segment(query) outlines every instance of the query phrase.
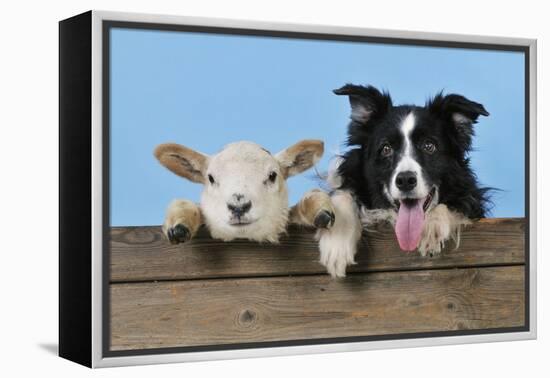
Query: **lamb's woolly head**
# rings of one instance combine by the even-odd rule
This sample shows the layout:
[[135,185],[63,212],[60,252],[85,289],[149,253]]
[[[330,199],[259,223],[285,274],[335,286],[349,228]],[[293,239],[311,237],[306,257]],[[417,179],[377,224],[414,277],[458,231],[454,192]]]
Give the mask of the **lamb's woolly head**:
[[206,155],[177,144],[162,144],[156,148],[155,155],[162,164],[176,174],[195,182],[204,184],[200,205],[206,223],[213,237],[225,240],[240,238],[262,241],[278,242],[279,235],[285,231],[288,219],[288,194],[286,178],[302,172],[313,166],[323,155],[323,142],[315,140],[304,140],[274,155],[259,145],[251,142],[242,141],[229,144],[218,153],[211,156]]

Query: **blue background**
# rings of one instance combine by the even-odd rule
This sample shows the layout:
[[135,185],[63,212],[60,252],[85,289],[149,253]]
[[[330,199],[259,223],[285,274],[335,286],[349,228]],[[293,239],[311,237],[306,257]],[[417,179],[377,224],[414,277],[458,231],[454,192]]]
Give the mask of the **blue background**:
[[[524,58],[522,53],[464,49],[375,44],[159,31],[113,28],[111,32],[111,225],[161,225],[167,204],[175,198],[199,199],[201,185],[191,183],[173,174],[159,164],[153,156],[154,146],[166,142],[176,142],[211,155],[233,140],[252,140],[275,152],[303,139],[320,139],[325,141],[325,156],[318,166],[319,171],[326,171],[329,158],[337,152],[342,152],[350,110],[347,98],[333,95],[331,91],[347,83],[370,84],[390,91],[395,104],[411,103],[421,105],[438,91],[458,93],[483,104],[491,115],[477,123],[472,162],[481,184],[502,189],[492,197],[495,203],[491,216],[501,217],[524,216]],[[318,185],[314,170],[289,179],[290,203],[295,203],[304,192]]]

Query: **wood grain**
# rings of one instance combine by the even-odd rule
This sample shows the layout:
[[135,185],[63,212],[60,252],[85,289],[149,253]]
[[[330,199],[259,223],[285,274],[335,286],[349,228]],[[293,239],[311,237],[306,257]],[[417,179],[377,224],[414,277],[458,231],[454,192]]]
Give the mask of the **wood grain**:
[[[113,227],[111,231],[111,282],[123,282],[157,280],[177,280],[222,277],[273,276],[281,275],[324,274],[326,269],[318,263],[318,247],[312,230],[291,227],[288,235],[278,245],[239,241],[226,243],[211,239],[205,230],[201,230],[195,239],[189,243],[173,246],[164,238],[159,227]],[[356,259],[358,264],[349,268],[348,272],[367,272],[451,267],[486,266],[518,264],[524,263],[524,218],[507,218],[503,219],[483,219],[463,231],[459,248],[455,250],[453,243],[449,242],[446,249],[440,256],[424,258],[415,253],[407,254],[398,249],[393,230],[388,226],[381,226],[371,232],[366,232]]]
[[166,282],[123,283],[111,285],[111,350],[124,350],[248,342],[307,339],[438,331],[522,326],[524,322],[524,266],[519,266],[351,274],[344,280],[333,280],[324,275],[284,277],[202,280]]

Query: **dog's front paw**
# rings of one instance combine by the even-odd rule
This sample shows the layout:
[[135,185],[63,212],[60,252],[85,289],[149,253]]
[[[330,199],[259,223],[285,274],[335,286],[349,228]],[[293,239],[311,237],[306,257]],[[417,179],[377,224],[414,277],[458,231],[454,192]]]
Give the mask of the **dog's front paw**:
[[329,211],[325,219],[330,218],[331,227],[317,230],[317,238],[319,242],[320,256],[320,263],[326,267],[328,273],[334,278],[345,277],[347,266],[355,264],[354,258],[356,253],[362,230],[354,200],[350,193],[343,191],[336,191],[330,199],[331,200],[330,207],[334,209],[334,215],[332,218]]
[[191,239],[191,233],[188,228],[184,225],[180,223],[172,227],[166,227],[166,231],[165,233],[167,237],[171,244],[176,244],[183,243]]
[[418,250],[421,256],[424,257],[433,257],[440,254],[442,249],[443,249],[445,240],[438,240],[440,241],[428,242],[425,243],[423,242],[419,245]]
[[455,242],[457,249],[460,242],[460,232],[462,227],[472,223],[469,219],[458,213],[450,211],[445,204],[439,204],[427,214],[426,221],[418,249],[422,256],[432,256],[440,254],[449,239]]
[[346,276],[346,268],[350,265],[356,264],[354,257],[357,251],[357,238],[352,234],[343,234],[335,232],[334,228],[330,230],[324,229],[318,231],[318,235],[320,254],[320,263],[326,267],[328,273],[334,278],[342,278]]
[[450,228],[448,223],[444,222],[428,222],[425,226],[420,244],[419,245],[418,250],[422,256],[428,256],[432,257],[436,255],[440,254],[445,245],[445,243],[450,237]]
[[315,217],[313,222],[315,227],[319,229],[329,229],[334,225],[335,219],[335,215],[333,211],[329,210],[322,210],[318,212],[318,213]]
[[321,248],[321,256],[320,261],[322,265],[326,268],[328,273],[334,278],[342,278],[346,276],[346,266],[356,264],[353,257],[356,252],[344,249],[325,249]]

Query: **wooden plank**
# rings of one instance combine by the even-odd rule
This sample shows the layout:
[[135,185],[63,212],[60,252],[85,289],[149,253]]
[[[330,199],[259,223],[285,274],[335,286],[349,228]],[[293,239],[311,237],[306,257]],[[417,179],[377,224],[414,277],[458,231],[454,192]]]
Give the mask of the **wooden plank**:
[[[175,246],[170,245],[163,237],[159,227],[116,227],[111,229],[111,278],[113,282],[226,277],[289,275],[324,273],[326,269],[318,263],[318,247],[312,230],[291,228],[288,235],[278,245],[239,241],[226,243],[211,239],[204,230],[191,242]],[[382,271],[442,267],[457,267],[519,264],[524,262],[524,218],[508,218],[504,219],[483,219],[462,232],[460,249],[455,250],[453,243],[449,242],[446,250],[439,256],[432,258],[423,258],[417,253],[407,254],[398,249],[393,230],[388,226],[381,226],[372,232],[367,232],[356,259],[358,264],[349,268],[350,272]]]
[[524,322],[524,265],[507,267],[452,269],[354,274],[343,280],[333,280],[324,275],[285,277],[202,280],[116,284],[111,284],[111,350],[122,350],[237,343],[341,337],[522,326]]

